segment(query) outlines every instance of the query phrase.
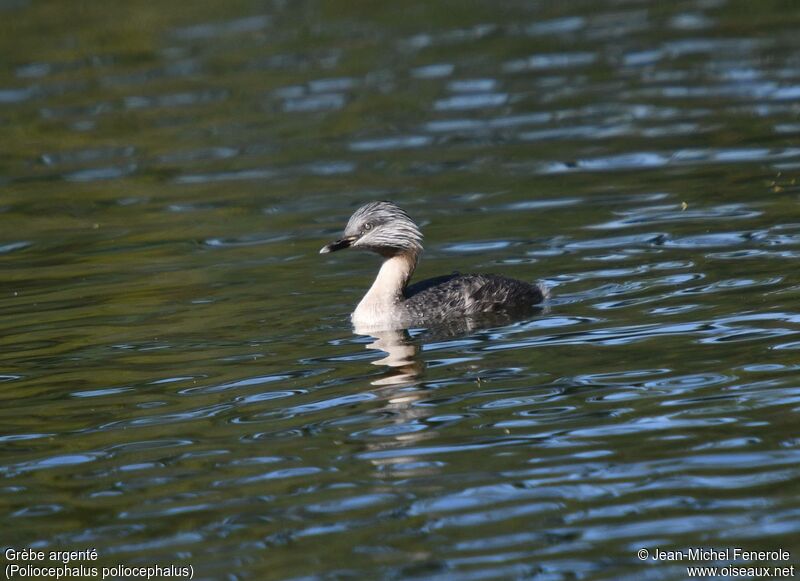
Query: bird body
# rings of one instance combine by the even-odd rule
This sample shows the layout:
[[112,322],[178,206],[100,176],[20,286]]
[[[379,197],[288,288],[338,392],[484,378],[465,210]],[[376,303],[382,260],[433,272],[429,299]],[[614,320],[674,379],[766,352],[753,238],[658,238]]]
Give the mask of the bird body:
[[493,274],[453,274],[436,277],[408,286],[422,251],[422,235],[417,226],[405,212],[392,202],[370,202],[356,210],[346,226],[343,238],[325,246],[319,252],[324,254],[351,247],[369,250],[382,256],[384,261],[375,280],[352,314],[352,322],[357,328],[376,329],[391,329],[451,322],[455,320],[491,314],[521,315],[530,312],[546,298],[547,292],[544,286]]

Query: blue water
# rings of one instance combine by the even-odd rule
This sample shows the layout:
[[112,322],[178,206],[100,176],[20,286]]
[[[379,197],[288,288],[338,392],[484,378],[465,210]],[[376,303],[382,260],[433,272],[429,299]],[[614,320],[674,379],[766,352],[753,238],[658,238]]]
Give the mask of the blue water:
[[[42,4],[0,1],[0,189],[0,546],[46,550],[97,550],[99,566],[191,565],[195,579],[686,579],[688,565],[790,566],[800,554],[800,437],[799,186],[800,10],[790,3],[701,0],[674,2],[347,3],[249,2]],[[419,278],[450,272],[491,272],[549,284],[554,298],[537,316],[508,323],[357,335],[347,319],[377,270],[377,258],[352,252],[318,256],[358,205],[373,199],[395,199],[419,222],[427,238]],[[654,559],[657,550],[699,548],[789,551],[786,560],[692,562]]]

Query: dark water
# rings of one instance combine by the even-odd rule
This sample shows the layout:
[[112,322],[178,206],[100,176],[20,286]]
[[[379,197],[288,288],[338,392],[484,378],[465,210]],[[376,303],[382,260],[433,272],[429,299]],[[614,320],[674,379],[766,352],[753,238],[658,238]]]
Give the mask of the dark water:
[[[638,560],[637,549],[706,547],[791,551],[790,566],[800,554],[800,274],[800,40],[800,9],[795,2],[733,0],[560,2],[155,2],[50,3],[4,0],[0,5],[0,272],[0,537],[4,546],[98,551],[102,565],[192,564],[197,579],[684,579],[686,562]],[[374,199],[395,199],[423,224],[428,245],[420,277],[461,269],[549,282],[555,299],[542,315],[509,325],[451,334],[415,330],[370,338],[353,334],[347,316],[376,272],[376,259],[356,254],[317,255],[358,204]]]

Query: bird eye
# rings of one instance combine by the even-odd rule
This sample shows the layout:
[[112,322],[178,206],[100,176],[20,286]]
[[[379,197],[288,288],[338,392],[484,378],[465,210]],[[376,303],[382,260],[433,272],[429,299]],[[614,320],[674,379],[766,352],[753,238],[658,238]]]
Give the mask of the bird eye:
[[363,225],[363,229],[366,231],[371,230],[372,228],[372,224],[370,223],[366,223]]

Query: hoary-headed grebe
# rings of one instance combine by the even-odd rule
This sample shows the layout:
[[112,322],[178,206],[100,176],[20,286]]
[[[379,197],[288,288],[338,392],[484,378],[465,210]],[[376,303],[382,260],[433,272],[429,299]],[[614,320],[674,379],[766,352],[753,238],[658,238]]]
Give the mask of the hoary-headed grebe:
[[372,251],[383,257],[383,263],[373,284],[352,314],[353,325],[360,328],[385,329],[427,325],[495,313],[520,314],[530,312],[547,297],[547,289],[542,285],[529,283],[497,275],[485,274],[454,274],[437,277],[407,286],[423,249],[421,232],[406,212],[391,201],[378,201],[369,203],[357,209],[348,222],[342,238],[323,247],[319,253],[324,254],[352,247]]

